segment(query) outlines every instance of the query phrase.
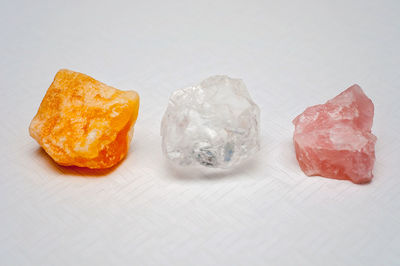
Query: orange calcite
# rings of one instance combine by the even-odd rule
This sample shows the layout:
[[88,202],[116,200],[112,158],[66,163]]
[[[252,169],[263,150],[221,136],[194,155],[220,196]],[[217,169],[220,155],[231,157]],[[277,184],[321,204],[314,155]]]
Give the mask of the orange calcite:
[[60,70],[56,75],[43,100],[36,115],[31,122],[29,129],[30,134],[58,164],[68,166],[72,165],[97,169],[108,168],[116,164],[126,156],[133,133],[133,127],[137,119],[139,106],[139,95],[133,91],[122,91],[106,85],[84,74],[68,70]]

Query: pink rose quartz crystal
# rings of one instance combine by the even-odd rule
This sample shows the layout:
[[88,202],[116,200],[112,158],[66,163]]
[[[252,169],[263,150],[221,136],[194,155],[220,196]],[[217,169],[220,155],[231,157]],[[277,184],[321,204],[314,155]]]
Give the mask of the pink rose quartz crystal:
[[307,176],[313,176],[317,175],[337,179],[346,179],[358,184],[366,183],[370,182],[373,177],[372,171],[375,160],[375,151],[374,149],[377,138],[371,133],[374,111],[374,106],[372,102],[358,85],[354,85],[349,88],[334,98],[324,104],[312,106],[307,109],[293,120],[295,127],[295,131],[293,137],[297,159],[301,168]]

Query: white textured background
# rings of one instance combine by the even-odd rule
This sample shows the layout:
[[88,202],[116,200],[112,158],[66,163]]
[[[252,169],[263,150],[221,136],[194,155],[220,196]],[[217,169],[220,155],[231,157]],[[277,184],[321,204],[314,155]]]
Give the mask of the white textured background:
[[[400,260],[400,65],[400,1],[215,1],[130,1],[125,3],[113,1],[0,1],[0,168],[0,265],[329,265],[400,265]],[[67,68],[88,74],[101,81],[121,89],[136,89],[141,95],[141,107],[133,143],[128,158],[110,174],[96,178],[86,171],[65,168],[55,165],[28,135],[28,126],[55,74],[61,68]],[[168,167],[160,151],[159,124],[169,96],[174,89],[194,84],[213,74],[224,74],[243,79],[262,111],[262,148],[257,158],[235,171],[206,176],[179,174]],[[369,185],[355,185],[349,182],[316,177],[308,178],[301,172],[295,159],[291,138],[293,131],[291,120],[307,106],[325,102],[354,83],[360,84],[375,104],[376,111],[373,131],[377,136],[375,177]]]

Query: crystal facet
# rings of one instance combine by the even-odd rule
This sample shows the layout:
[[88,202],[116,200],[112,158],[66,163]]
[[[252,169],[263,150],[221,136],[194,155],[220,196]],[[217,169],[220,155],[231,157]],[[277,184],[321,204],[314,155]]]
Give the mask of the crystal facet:
[[309,176],[313,176],[318,175],[331,178],[340,179],[348,179],[355,183],[368,183],[373,177],[372,171],[375,160],[375,147],[376,137],[371,133],[374,111],[374,106],[372,102],[364,93],[358,85],[354,85],[349,88],[334,98],[324,104],[313,106],[308,108],[293,120],[295,126],[294,141],[297,159],[302,170]]
[[216,168],[229,168],[249,158],[259,150],[259,108],[252,100],[242,80],[230,78],[226,76],[212,76],[196,86],[180,89],[174,92],[169,101],[168,107],[165,113],[161,124],[162,148],[166,157],[176,164],[184,166],[189,165],[195,166],[199,165]]

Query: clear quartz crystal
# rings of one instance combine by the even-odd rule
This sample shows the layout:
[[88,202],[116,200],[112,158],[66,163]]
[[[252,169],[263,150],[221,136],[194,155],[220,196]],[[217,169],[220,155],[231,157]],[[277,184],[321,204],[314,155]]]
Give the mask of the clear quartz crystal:
[[180,89],[174,92],[169,100],[169,104],[161,123],[162,149],[167,158],[176,164],[183,166],[193,166],[200,165],[215,168],[229,168],[249,158],[259,150],[259,120],[260,112],[259,108],[252,100],[242,80],[229,78],[228,76],[212,76],[196,86]]

